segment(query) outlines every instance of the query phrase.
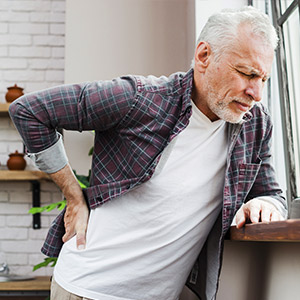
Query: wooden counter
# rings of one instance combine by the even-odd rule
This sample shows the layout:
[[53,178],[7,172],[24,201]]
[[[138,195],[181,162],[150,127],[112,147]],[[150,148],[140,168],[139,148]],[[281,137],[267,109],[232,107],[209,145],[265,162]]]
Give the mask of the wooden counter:
[[36,290],[34,291],[42,290],[49,291],[50,289],[50,277],[48,276],[38,276],[31,280],[19,281],[4,282],[0,282],[0,291],[7,290],[13,291],[20,290],[24,291],[27,290]]
[[44,300],[50,293],[50,288],[51,282],[49,276],[38,276],[31,280],[19,281],[4,282],[0,282],[0,296],[1,300],[17,300],[21,299]]
[[41,171],[36,170],[23,170],[19,171],[15,170],[0,170],[0,181],[26,181],[39,180],[51,180],[50,176],[47,174]]
[[229,237],[231,241],[254,241],[291,242],[300,242],[300,219],[288,219],[290,220],[272,222],[264,223],[251,224],[247,224],[239,230],[234,225],[230,229]]
[[9,115],[8,111],[10,103],[0,103],[0,116],[7,116]]

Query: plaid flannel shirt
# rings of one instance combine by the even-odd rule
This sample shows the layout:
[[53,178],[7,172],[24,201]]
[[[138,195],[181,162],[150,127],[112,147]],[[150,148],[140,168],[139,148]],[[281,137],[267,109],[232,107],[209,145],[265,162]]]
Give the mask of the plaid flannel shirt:
[[[58,140],[57,128],[80,131],[87,130],[95,130],[95,140],[92,164],[91,186],[84,191],[89,205],[92,209],[128,191],[151,178],[162,152],[169,142],[187,126],[191,113],[191,95],[193,84],[193,69],[185,73],[176,73],[168,77],[156,77],[128,76],[112,80],[62,86],[35,93],[25,95],[11,105],[10,114],[25,143],[29,152],[42,152],[54,145]],[[223,199],[223,209],[203,248],[187,282],[188,286],[202,299],[213,299],[216,293],[220,271],[223,240],[236,212],[244,202],[259,196],[272,196],[274,201],[286,206],[275,178],[271,162],[270,143],[272,127],[269,115],[261,104],[257,104],[244,117],[243,124],[229,124],[229,145],[227,161]],[[42,250],[45,255],[57,257],[62,246],[62,237],[64,233],[63,211],[52,224]]]

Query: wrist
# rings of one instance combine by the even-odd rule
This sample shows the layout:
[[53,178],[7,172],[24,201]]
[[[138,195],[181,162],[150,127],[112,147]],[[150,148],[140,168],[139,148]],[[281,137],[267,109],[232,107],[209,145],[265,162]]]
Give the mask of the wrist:
[[73,172],[69,164],[68,164],[63,168],[55,173],[50,174],[51,177],[60,189],[66,198],[67,199],[67,203],[70,201],[76,201],[74,202],[80,201],[78,202],[84,201],[84,198],[82,190],[78,182],[76,177]]

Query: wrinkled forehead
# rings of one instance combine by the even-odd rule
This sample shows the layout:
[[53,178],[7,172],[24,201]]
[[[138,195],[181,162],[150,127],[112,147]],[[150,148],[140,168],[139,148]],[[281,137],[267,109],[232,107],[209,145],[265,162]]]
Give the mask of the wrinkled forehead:
[[239,65],[252,70],[264,76],[269,76],[271,69],[274,56],[274,50],[271,44],[267,43],[262,37],[253,33],[250,29],[246,27],[239,31],[239,33],[232,43],[229,50],[230,54],[229,56],[234,60],[235,65]]

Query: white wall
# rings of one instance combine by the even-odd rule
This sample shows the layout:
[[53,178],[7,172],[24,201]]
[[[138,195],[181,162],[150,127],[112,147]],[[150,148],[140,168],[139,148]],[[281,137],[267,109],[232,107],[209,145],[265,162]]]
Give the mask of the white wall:
[[226,241],[225,246],[223,269],[220,282],[220,289],[216,300],[280,300],[299,299],[300,291],[299,279],[300,277],[300,261],[299,257],[300,243],[278,242],[234,242]]
[[67,0],[66,47],[66,59],[65,78],[67,82],[90,80],[108,79],[125,74],[164,75],[180,70],[185,71],[189,64],[191,53],[188,52],[189,35],[193,36],[194,28],[187,28],[188,23],[187,8],[188,1],[176,0],[104,0],[100,1],[94,0]]
[[[66,55],[65,82],[69,83],[93,80],[110,79],[125,74],[158,75],[168,75],[174,72],[188,70],[193,53],[195,32],[194,21],[194,0],[101,0],[66,0]],[[89,133],[80,134],[75,132],[65,132],[65,144],[67,153],[72,166],[79,174],[87,174],[91,162],[87,157],[88,151],[92,144],[93,136]],[[76,144],[76,151],[73,150]]]
[[223,9],[237,9],[242,7],[243,6],[247,5],[247,0],[225,0],[227,1],[221,0],[195,0],[196,6],[196,36],[198,37],[209,16]]

